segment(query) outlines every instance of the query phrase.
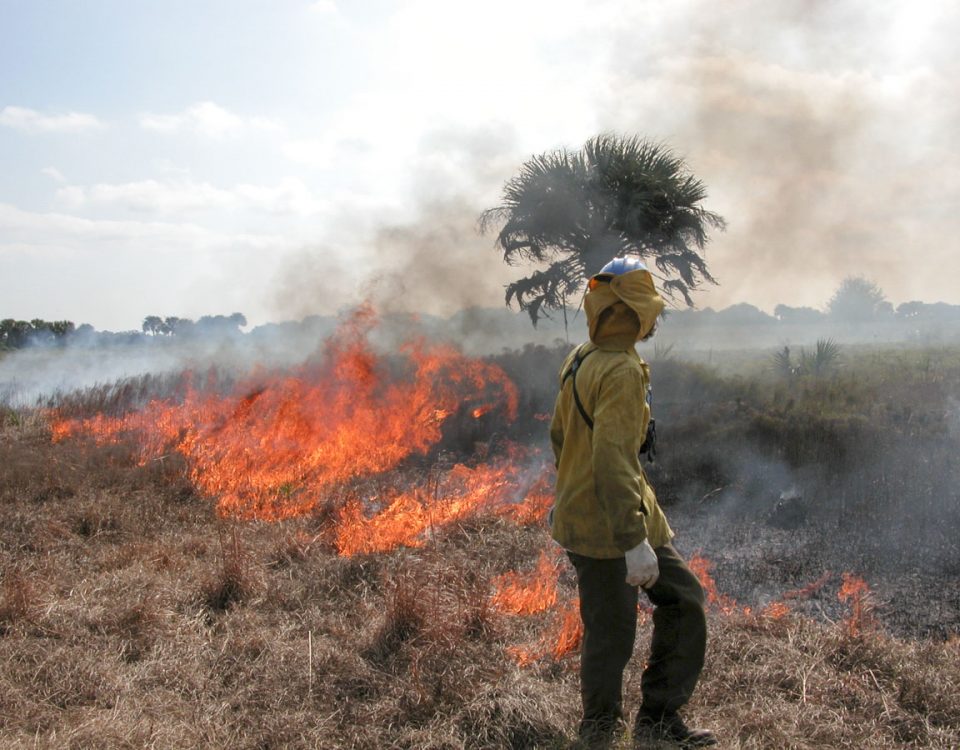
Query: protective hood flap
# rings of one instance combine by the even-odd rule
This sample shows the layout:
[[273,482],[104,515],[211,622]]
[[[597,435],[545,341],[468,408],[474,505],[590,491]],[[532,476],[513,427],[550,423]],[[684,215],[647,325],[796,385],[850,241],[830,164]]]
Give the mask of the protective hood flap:
[[656,290],[651,274],[647,270],[639,269],[613,277],[609,283],[601,284],[585,295],[584,304],[591,340],[598,344],[608,337],[621,337],[628,331],[624,329],[625,322],[615,314],[607,318],[601,331],[599,324],[602,312],[617,303],[622,302],[635,313],[640,322],[638,331],[634,322],[629,332],[632,338],[631,343],[642,339],[651,331],[664,307],[664,302]]

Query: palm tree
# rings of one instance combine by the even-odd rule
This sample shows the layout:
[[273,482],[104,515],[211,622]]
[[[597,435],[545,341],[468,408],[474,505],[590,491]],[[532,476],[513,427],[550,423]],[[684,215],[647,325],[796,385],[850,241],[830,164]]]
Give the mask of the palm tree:
[[495,242],[508,265],[533,262],[545,266],[506,286],[506,303],[515,300],[536,324],[540,316],[565,307],[566,300],[578,293],[588,276],[618,254],[648,259],[666,298],[682,297],[688,306],[693,304],[689,293],[705,281],[715,283],[702,256],[709,228],[724,229],[724,219],[699,205],[706,196],[705,185],[688,171],[684,161],[664,145],[633,137],[604,134],[591,139],[578,151],[559,149],[532,157],[521,166],[519,173],[504,185],[501,204],[484,212],[480,220],[481,232],[500,226]]

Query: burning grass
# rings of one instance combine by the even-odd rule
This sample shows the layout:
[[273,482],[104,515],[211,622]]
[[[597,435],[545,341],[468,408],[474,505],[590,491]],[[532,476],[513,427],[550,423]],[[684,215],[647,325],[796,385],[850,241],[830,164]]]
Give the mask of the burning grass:
[[[567,565],[545,546],[545,530],[494,512],[462,517],[432,530],[417,546],[342,556],[328,530],[332,518],[321,513],[269,523],[225,520],[200,495],[185,495],[162,466],[137,463],[135,452],[115,446],[47,442],[36,426],[7,428],[0,443],[0,496],[6,521],[0,533],[3,569],[0,609],[0,744],[6,747],[89,747],[558,748],[570,745],[578,711],[575,587]],[[904,641],[887,636],[877,624],[848,626],[856,607],[837,598],[845,581],[837,575],[784,594],[781,608],[750,615],[723,593],[724,580],[714,570],[718,606],[711,607],[708,667],[689,714],[718,731],[726,747],[956,747],[960,741],[960,648],[957,641]],[[510,582],[529,589],[539,585],[538,568],[554,582],[558,604],[527,616],[506,611],[498,595]],[[805,598],[830,597],[845,615],[835,624],[814,621],[794,611]],[[642,617],[638,655],[628,674],[628,695],[636,697],[649,622]],[[39,468],[60,466],[55,483]],[[62,488],[37,494],[34,483]]]
[[117,443],[124,435],[135,439],[141,463],[174,454],[185,458],[193,485],[216,501],[221,514],[250,519],[273,520],[310,513],[324,496],[355,478],[381,474],[397,467],[408,457],[424,454],[441,440],[444,421],[461,411],[478,420],[497,408],[508,422],[517,416],[516,388],[499,367],[466,357],[449,346],[404,345],[396,361],[373,352],[365,338],[376,323],[371,309],[360,309],[325,344],[315,360],[288,373],[255,373],[223,393],[187,378],[181,399],[156,398],[118,417],[99,411],[87,417],[65,418],[68,409],[53,410],[52,434],[55,442],[75,436],[89,436],[101,444]]
[[[0,425],[0,496],[5,522],[0,531],[0,745],[84,747],[566,748],[578,716],[577,654],[580,632],[574,576],[543,528],[553,478],[541,452],[505,439],[525,433],[549,405],[514,387],[507,373],[543,351],[478,363],[450,349],[410,346],[390,356],[376,355],[363,340],[370,313],[363,310],[314,360],[295,371],[236,377],[172,378],[167,393],[153,380],[62,401],[56,413],[9,412]],[[830,456],[827,475],[834,478],[862,434],[888,439],[864,417],[798,414],[786,403],[761,412],[756,388],[693,368],[666,381],[695,380],[698,397],[715,400],[675,427],[690,451],[668,453],[651,471],[667,502],[701,484],[710,490],[670,511],[675,527],[709,548],[688,557],[708,592],[712,638],[704,680],[689,713],[718,731],[726,747],[957,747],[960,743],[960,651],[957,640],[898,640],[884,631],[887,598],[872,591],[870,558],[836,568],[845,548],[829,512],[789,533],[766,526],[749,487],[769,485],[764,477],[732,478],[730,456],[719,449],[732,434],[765,435],[785,462]],[[797,397],[821,406],[841,397],[823,384],[805,384]],[[886,472],[873,497],[899,499],[905,484]],[[628,696],[638,697],[644,637],[628,676]],[[932,603],[909,581],[913,614]],[[640,634],[649,637],[649,611],[643,609]],[[941,625],[949,629],[958,612],[945,610]],[[746,499],[731,510],[731,487]]]

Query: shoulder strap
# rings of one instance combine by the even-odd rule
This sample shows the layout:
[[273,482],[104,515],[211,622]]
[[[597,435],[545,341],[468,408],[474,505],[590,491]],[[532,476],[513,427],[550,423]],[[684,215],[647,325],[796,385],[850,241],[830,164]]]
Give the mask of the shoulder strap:
[[582,353],[583,345],[578,350],[573,362],[567,372],[563,375],[562,382],[565,382],[568,378],[572,378],[573,395],[578,411],[590,430],[594,428],[594,423],[592,419],[588,414],[579,396],[576,386],[576,374],[582,362],[597,349],[593,349],[585,353]]

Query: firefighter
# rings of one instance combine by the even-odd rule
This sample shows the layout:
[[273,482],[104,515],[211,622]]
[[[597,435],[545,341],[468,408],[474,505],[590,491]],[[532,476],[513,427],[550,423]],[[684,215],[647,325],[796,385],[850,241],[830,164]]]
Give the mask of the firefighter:
[[584,301],[590,340],[568,354],[560,373],[561,383],[549,432],[557,466],[556,502],[551,517],[552,537],[565,549],[577,575],[583,631],[580,672],[583,713],[578,735],[588,746],[607,746],[625,726],[622,695],[622,675],[634,648],[639,586],[654,606],[651,654],[641,677],[642,701],[634,722],[633,735],[638,741],[671,741],[688,748],[717,744],[713,732],[688,728],[677,711],[690,699],[703,666],[706,642],[706,624],[703,587],[671,544],[673,533],[640,463],[650,419],[648,366],[635,351],[634,344],[653,335],[664,304],[645,265],[637,259],[615,258],[590,280]]

